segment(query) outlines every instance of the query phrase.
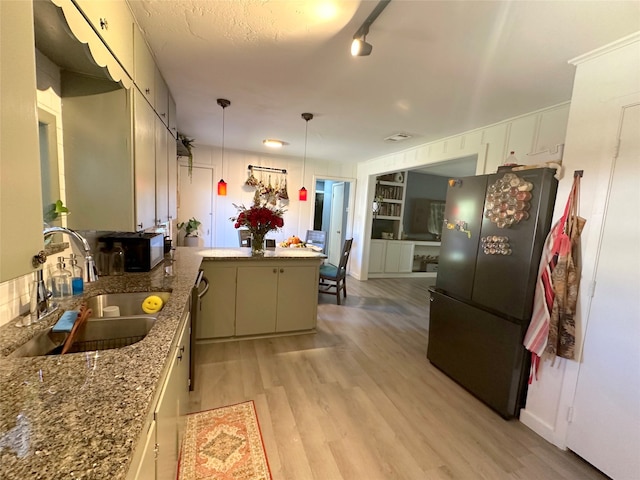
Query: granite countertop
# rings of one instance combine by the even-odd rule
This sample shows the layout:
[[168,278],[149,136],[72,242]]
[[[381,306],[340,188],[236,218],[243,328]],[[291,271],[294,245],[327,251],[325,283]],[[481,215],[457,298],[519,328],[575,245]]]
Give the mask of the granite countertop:
[[37,333],[53,325],[64,310],[77,308],[83,297],[77,297],[61,302],[61,309],[43,321],[27,327],[16,327],[14,322],[0,327],[0,476],[3,480],[24,479],[75,479],[118,480],[126,477],[134,451],[150,411],[172,347],[175,343],[182,314],[188,301],[203,257],[194,248],[177,248],[172,262],[169,258],[148,273],[126,274],[120,277],[104,277],[93,283],[85,285],[84,297],[128,291],[172,291],[149,334],[139,342],[124,348],[44,357],[16,358],[6,356]]
[[324,259],[327,255],[309,248],[283,248],[277,247],[273,250],[265,249],[263,256],[252,256],[250,248],[243,247],[237,248],[213,248],[199,250],[198,254],[208,260],[243,260],[260,261],[278,259]]

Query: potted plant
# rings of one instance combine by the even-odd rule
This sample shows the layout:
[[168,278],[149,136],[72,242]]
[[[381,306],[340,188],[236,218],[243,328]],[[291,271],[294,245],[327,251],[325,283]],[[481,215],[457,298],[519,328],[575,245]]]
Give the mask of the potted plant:
[[177,224],[177,228],[180,230],[184,230],[185,234],[184,241],[184,246],[198,246],[198,229],[201,224],[195,217],[191,217],[187,222],[182,222]]
[[194,139],[188,137],[182,133],[178,133],[178,156],[184,156],[188,157],[188,174],[190,178],[192,176],[193,160],[192,148],[194,148]]

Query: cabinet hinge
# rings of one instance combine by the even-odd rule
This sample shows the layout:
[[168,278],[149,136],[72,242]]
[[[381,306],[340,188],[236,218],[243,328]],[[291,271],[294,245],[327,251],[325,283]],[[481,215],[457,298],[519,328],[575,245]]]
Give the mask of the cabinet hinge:
[[571,407],[568,407],[567,414],[567,421],[568,423],[572,423],[573,419],[574,409],[571,405]]
[[154,446],[154,456],[156,460],[158,458],[159,450],[159,445],[157,442]]

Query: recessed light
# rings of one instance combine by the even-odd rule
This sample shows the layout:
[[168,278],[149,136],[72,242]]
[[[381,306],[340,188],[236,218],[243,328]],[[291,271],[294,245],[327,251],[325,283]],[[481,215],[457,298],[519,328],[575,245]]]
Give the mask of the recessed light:
[[285,142],[275,139],[264,139],[263,142],[264,145],[270,148],[281,148],[284,144]]

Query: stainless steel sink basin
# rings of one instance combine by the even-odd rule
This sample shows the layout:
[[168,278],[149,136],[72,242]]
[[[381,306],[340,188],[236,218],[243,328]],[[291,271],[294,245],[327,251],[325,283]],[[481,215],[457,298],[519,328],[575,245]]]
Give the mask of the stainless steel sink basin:
[[[149,333],[157,318],[151,315],[140,315],[136,316],[130,316],[95,318],[90,318],[78,334],[76,340],[68,353],[119,348],[133,344],[143,339]],[[53,332],[51,327],[34,337],[13,352],[10,356],[15,357],[27,357],[60,354],[68,333]]]
[[155,291],[157,292],[139,292],[125,293],[103,294],[86,299],[87,307],[93,310],[92,318],[104,317],[104,308],[108,306],[119,306],[119,316],[146,315],[142,308],[142,303],[144,299],[151,295],[155,295],[159,297],[166,303],[170,296],[170,292]]

